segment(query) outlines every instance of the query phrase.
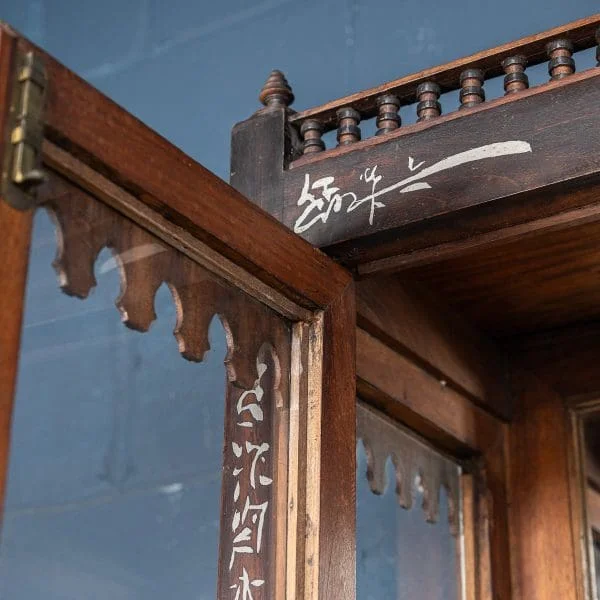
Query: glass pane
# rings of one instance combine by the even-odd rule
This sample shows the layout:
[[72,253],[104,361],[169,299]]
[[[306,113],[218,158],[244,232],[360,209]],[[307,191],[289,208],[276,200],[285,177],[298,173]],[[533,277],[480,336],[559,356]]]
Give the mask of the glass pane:
[[84,302],[60,292],[52,265],[56,246],[54,225],[45,211],[39,210],[35,220],[12,439],[8,489],[1,544],[0,597],[21,600],[109,599],[114,600],[214,599],[216,592],[225,399],[225,333],[218,318],[213,319],[209,332],[211,349],[200,364],[182,359],[172,334],[177,316],[170,290],[163,284],[155,298],[157,318],[148,332],[143,334],[124,328],[114,304],[120,285],[119,266],[108,249],[100,252],[95,269],[98,285]]
[[[396,488],[396,469],[390,457],[386,459],[384,469],[385,489],[381,495],[373,493],[367,477],[367,456],[363,442],[359,440],[357,447],[357,600],[459,600],[460,588],[460,558],[458,550],[459,538],[453,535],[449,523],[449,505],[447,493],[442,485],[440,492],[439,516],[436,523],[427,522],[423,507],[423,489],[417,476],[412,482],[413,506],[408,510],[400,506]],[[398,460],[402,460],[402,452],[398,451]],[[399,431],[398,435],[407,435]]]

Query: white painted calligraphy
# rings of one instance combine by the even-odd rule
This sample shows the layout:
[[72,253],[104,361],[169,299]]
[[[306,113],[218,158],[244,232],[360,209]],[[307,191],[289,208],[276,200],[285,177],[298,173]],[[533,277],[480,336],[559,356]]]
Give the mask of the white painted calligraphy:
[[[331,212],[340,212],[343,206],[343,202],[346,197],[351,198],[353,202],[356,201],[356,195],[350,191],[343,194],[339,194],[339,188],[335,187],[330,187],[334,182],[334,177],[328,177],[320,178],[311,185],[309,175],[306,174],[303,188],[300,197],[297,202],[298,207],[308,203],[302,214],[297,221],[294,230],[297,234],[307,230],[319,220],[326,224]],[[313,212],[318,213],[307,223],[303,223]],[[316,195],[308,191],[310,190],[318,192]]]
[[[371,192],[360,200],[355,192],[340,193],[340,188],[334,186],[335,178],[331,176],[320,178],[311,185],[309,174],[306,174],[302,191],[297,203],[298,207],[307,205],[294,224],[294,232],[303,233],[320,221],[326,224],[332,211],[338,213],[342,212],[344,201],[347,197],[351,199],[345,211],[348,214],[366,203],[370,204],[369,224],[373,224],[375,209],[385,207],[384,203],[377,199],[397,189],[401,194],[431,188],[430,184],[422,180],[437,173],[458,167],[471,162],[503,156],[532,152],[531,144],[523,141],[513,140],[485,145],[456,154],[441,160],[428,167],[419,170],[426,163],[422,161],[416,164],[413,157],[408,157],[408,170],[414,174],[385,188],[376,191],[376,187],[382,179],[383,175],[376,175],[377,165],[368,168],[359,176],[360,180],[371,184]],[[320,198],[308,192],[323,187]]]
[[243,568],[242,574],[239,578],[240,582],[229,587],[237,592],[236,593],[234,600],[254,600],[251,587],[260,587],[264,585],[264,580],[257,579],[251,580],[245,568]]
[[[233,535],[232,548],[229,565],[229,571],[233,570],[238,558],[242,560],[243,555],[261,554],[265,521],[269,508],[269,500],[251,501],[250,493],[273,484],[272,479],[260,471],[268,467],[267,461],[270,449],[270,443],[260,441],[256,443],[247,440],[241,443],[233,441],[231,447],[234,456],[238,461],[238,465],[233,468],[232,474],[235,479],[235,485],[233,494],[234,512],[231,523],[231,530]],[[264,396],[264,392],[261,381],[267,370],[267,365],[260,362],[257,366],[258,377],[253,388],[242,393],[236,404],[236,412],[239,420],[236,424],[239,428],[253,429],[264,420],[264,412],[261,405]],[[253,600],[252,588],[262,587],[265,582],[261,579],[252,579],[242,563],[242,574],[239,578],[239,582],[229,587],[236,592],[234,600]],[[242,486],[240,480],[243,474],[248,485]],[[242,487],[248,489],[248,494],[242,495]]]

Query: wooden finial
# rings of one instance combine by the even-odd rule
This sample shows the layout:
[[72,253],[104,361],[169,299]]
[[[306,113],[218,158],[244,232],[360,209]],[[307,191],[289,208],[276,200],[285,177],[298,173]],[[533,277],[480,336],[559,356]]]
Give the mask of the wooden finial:
[[400,102],[397,96],[390,94],[386,94],[381,96],[377,99],[378,115],[376,122],[378,129],[375,135],[382,135],[393,131],[399,127],[402,122],[398,113],[400,106]]
[[574,49],[572,42],[567,39],[559,39],[548,43],[546,46],[546,51],[550,60],[548,64],[548,71],[552,80],[558,80],[575,73],[575,63],[572,57]]
[[485,101],[485,93],[483,88],[484,78],[484,72],[480,69],[467,69],[461,73],[460,78],[461,89],[460,92],[460,100],[461,104],[460,109],[469,108]]
[[521,54],[504,59],[501,64],[505,72],[504,82],[505,96],[529,88],[529,83],[528,77],[524,72],[527,62],[527,58]]
[[319,152],[325,150],[325,144],[322,138],[322,136],[324,129],[321,123],[316,119],[308,119],[301,124],[301,133],[303,140],[303,154],[309,154]]
[[259,98],[262,104],[268,108],[286,108],[291,105],[294,99],[294,95],[283,73],[278,70],[273,70],[270,74],[260,93]]
[[418,122],[433,119],[441,115],[441,106],[439,100],[441,89],[439,85],[434,82],[424,82],[417,87],[416,94],[419,101],[417,108]]
[[337,136],[338,144],[342,146],[354,143],[361,140],[361,132],[358,124],[360,121],[360,115],[357,111],[350,107],[345,107],[337,110],[338,126]]

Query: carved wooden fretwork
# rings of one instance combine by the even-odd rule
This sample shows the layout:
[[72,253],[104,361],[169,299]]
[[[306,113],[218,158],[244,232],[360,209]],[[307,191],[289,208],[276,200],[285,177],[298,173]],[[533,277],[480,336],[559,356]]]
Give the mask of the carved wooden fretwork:
[[186,256],[162,242],[158,238],[105,204],[53,173],[41,192],[42,206],[49,210],[57,225],[58,250],[53,265],[58,275],[60,286],[65,293],[85,299],[95,285],[94,264],[99,253],[105,247],[111,250],[119,268],[121,279],[121,292],[116,302],[124,323],[134,330],[147,331],[155,319],[154,300],[158,288],[165,282],[170,289],[177,309],[177,323],[174,332],[181,354],[190,361],[201,361],[209,348],[208,327],[215,314],[219,315],[226,331],[228,347],[226,362],[229,380],[245,388],[251,388],[256,378],[256,368],[252,360],[244,360],[239,356],[242,347],[245,356],[256,357],[263,342],[268,342],[277,348],[288,335],[283,321],[261,304],[215,276]]
[[278,564],[274,555],[278,537],[285,528],[285,514],[276,500],[278,487],[285,486],[287,453],[281,447],[288,381],[281,373],[289,373],[290,330],[285,321],[266,307],[232,285],[214,275],[131,220],[53,172],[41,190],[41,206],[48,210],[57,225],[57,254],[53,264],[64,293],[85,299],[96,284],[93,265],[104,247],[111,250],[121,278],[121,291],[115,303],[126,326],[139,331],[147,331],[155,319],[154,300],[158,288],[165,282],[171,290],[177,311],[177,321],[174,333],[182,356],[193,361],[201,361],[209,348],[208,328],[214,316],[218,315],[225,329],[228,351],[225,360],[228,376],[225,399],[214,398],[225,403],[224,443],[218,589],[220,598],[259,600],[276,596],[278,581]]
[[459,470],[457,465],[405,431],[401,427],[359,402],[357,408],[357,437],[362,440],[367,457],[367,477],[371,490],[376,494],[383,494],[386,488],[386,475],[386,462],[389,456],[395,468],[396,476],[396,493],[400,506],[406,509],[412,508],[415,498],[415,482],[418,477],[423,493],[423,509],[428,522],[437,522],[439,515],[439,497],[442,486],[446,490],[448,501],[448,517],[452,534],[457,535],[460,528],[460,501]]

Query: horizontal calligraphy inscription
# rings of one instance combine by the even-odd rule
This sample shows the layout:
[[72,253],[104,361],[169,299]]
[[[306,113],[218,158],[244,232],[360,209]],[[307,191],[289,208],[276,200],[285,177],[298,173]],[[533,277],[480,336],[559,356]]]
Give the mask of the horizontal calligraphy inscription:
[[370,185],[370,192],[362,197],[353,191],[343,191],[336,184],[334,176],[325,176],[312,181],[309,174],[305,175],[303,186],[296,204],[303,209],[294,223],[294,233],[302,234],[318,223],[327,224],[332,214],[348,214],[366,205],[369,209],[368,214],[368,223],[373,226],[376,210],[387,207],[381,198],[395,191],[401,194],[433,188],[425,179],[438,173],[459,167],[466,164],[498,157],[532,152],[531,143],[518,140],[510,140],[485,145],[452,155],[442,159],[429,166],[423,161],[416,163],[413,157],[408,158],[408,171],[414,174],[381,189],[377,189],[384,176],[377,172],[378,165],[365,168],[358,179]]

